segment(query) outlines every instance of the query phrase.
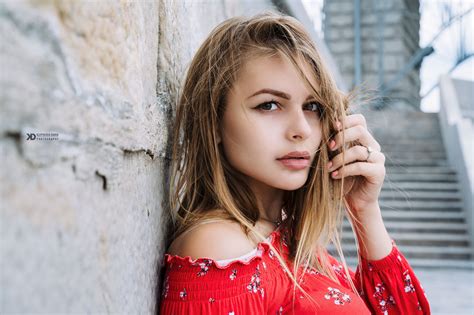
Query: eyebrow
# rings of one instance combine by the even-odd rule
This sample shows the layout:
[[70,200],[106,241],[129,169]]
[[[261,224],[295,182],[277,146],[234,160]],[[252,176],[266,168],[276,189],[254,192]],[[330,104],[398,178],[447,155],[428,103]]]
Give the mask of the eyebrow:
[[[270,94],[289,100],[291,100],[291,96],[288,94],[284,92],[272,89],[266,88],[265,88],[256,92],[247,98],[248,99],[257,95],[262,94]],[[312,98],[312,95],[309,95],[306,99],[306,101]]]

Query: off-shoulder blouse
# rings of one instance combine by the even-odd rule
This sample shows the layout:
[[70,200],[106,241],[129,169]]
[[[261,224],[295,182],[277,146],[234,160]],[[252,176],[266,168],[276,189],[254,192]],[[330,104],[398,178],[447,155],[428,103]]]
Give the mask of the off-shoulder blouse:
[[231,315],[254,314],[346,314],[354,315],[365,314],[430,314],[430,307],[423,289],[409,264],[394,242],[391,252],[381,260],[370,261],[362,257],[355,271],[350,270],[350,275],[360,296],[353,292],[341,265],[335,258],[328,254],[330,266],[335,272],[340,283],[334,281],[313,269],[307,269],[300,284],[317,303],[317,307],[297,289],[293,301],[293,283],[275,256],[275,252],[269,247],[270,242],[288,263],[288,252],[287,234],[284,229],[277,229],[264,241],[259,243],[253,252],[234,259],[217,261],[209,258],[200,258],[182,257],[175,255],[165,254],[165,271],[161,296],[160,314],[218,314]]

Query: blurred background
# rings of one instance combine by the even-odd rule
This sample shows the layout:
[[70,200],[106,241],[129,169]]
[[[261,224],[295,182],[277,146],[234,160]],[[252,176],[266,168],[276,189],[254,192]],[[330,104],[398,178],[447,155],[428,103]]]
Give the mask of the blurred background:
[[[383,216],[390,234],[413,266],[430,300],[433,314],[472,314],[474,307],[473,149],[474,89],[473,37],[474,21],[474,0],[330,0],[194,0],[79,1],[67,0],[0,0],[0,221],[0,314],[27,314],[37,313],[63,314],[78,313],[144,314],[157,312],[160,296],[161,271],[168,217],[167,194],[171,138],[169,132],[180,85],[193,54],[207,35],[220,22],[235,15],[252,15],[265,10],[278,10],[297,18],[309,31],[340,89],[346,91],[360,87],[372,96],[370,103],[358,98],[351,110],[364,114],[386,157],[387,176],[380,199]],[[349,223],[344,222],[343,242],[349,265],[356,266],[355,245]]]

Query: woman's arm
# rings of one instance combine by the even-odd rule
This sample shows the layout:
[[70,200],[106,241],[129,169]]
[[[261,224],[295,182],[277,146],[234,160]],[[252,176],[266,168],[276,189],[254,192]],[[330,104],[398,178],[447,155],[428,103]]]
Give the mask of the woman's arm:
[[[365,209],[365,215],[361,217],[356,217],[356,220],[353,220],[354,229],[357,236],[359,248],[363,257],[369,260],[378,260],[387,256],[392,251],[392,241],[385,227],[379,205],[378,203]],[[356,213],[361,211],[355,210]]]

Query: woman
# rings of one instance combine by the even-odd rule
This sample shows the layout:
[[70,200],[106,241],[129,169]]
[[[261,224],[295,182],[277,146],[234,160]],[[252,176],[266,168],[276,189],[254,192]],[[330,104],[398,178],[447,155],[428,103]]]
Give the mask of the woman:
[[[422,288],[405,258],[398,250],[385,229],[378,201],[385,174],[384,158],[379,145],[369,132],[363,115],[347,115],[350,97],[337,89],[308,34],[296,19],[276,13],[265,13],[249,18],[231,18],[216,27],[198,50],[189,68],[177,108],[174,138],[171,201],[172,216],[176,229],[165,257],[165,272],[160,311],[166,314],[429,314],[429,306]],[[356,273],[346,267],[341,251],[339,230],[345,211],[351,220],[359,248],[359,263]],[[332,242],[338,250],[341,263],[326,252],[326,247]]]

